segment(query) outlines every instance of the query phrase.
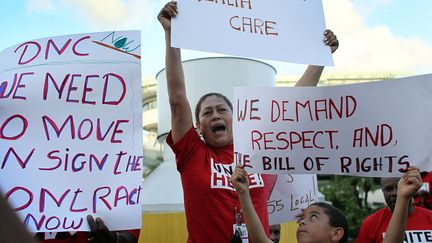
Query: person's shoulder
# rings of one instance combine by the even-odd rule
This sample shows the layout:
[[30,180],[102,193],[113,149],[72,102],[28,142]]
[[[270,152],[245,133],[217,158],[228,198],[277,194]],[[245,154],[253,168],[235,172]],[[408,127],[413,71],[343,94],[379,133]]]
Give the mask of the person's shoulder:
[[418,214],[419,214],[432,218],[432,210],[427,209],[423,207],[415,206],[414,207],[414,211]]
[[180,140],[175,143],[174,142],[172,138],[172,131],[171,129],[167,135],[166,140],[166,141],[168,145],[172,148],[178,146],[178,144],[186,143],[186,144],[190,142],[192,140],[201,141],[201,140],[198,133],[194,127],[192,125],[191,127],[183,136]]
[[415,206],[414,209],[414,213],[408,216],[408,220],[412,221],[410,222],[415,222],[416,225],[420,224],[424,226],[425,225],[432,226],[432,211],[428,209],[421,207]]
[[373,213],[368,216],[363,220],[363,224],[376,224],[378,219],[379,219],[389,214],[389,212],[388,208],[384,207],[385,208],[382,208]]
[[365,218],[363,220],[360,226],[359,233],[358,231],[357,238],[357,243],[368,243],[373,241],[377,236],[379,230],[378,226],[380,225],[380,222],[379,222],[381,218],[385,208],[383,208],[371,214]]

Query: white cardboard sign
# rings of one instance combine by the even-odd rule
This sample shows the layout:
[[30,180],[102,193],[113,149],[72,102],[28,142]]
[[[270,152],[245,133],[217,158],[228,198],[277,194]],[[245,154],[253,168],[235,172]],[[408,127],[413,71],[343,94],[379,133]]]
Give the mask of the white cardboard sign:
[[41,232],[68,231],[88,231],[86,216],[101,217],[110,230],[117,230],[141,228],[141,207],[140,200],[142,173],[142,149],[140,31],[114,31],[106,32],[60,36],[29,41],[6,49],[0,53],[0,187],[5,197],[20,216],[28,230]]
[[379,177],[397,176],[410,165],[417,166],[426,171],[431,171],[432,139],[432,127],[430,122],[432,118],[432,74],[385,81],[329,87],[309,87],[287,88],[263,87],[242,87],[234,89],[234,107],[233,124],[235,161],[250,164],[249,172],[254,173],[334,174]]
[[172,21],[172,45],[176,47],[204,51],[214,52],[247,57],[308,64],[323,65],[333,65],[330,48],[323,43],[325,24],[322,1],[318,0],[224,0],[191,0],[177,2],[179,13]]
[[297,220],[296,216],[303,212],[301,210],[318,201],[318,192],[317,179],[316,175],[290,174],[282,174],[277,176],[277,179],[268,203],[269,223],[271,225],[276,224],[280,224],[285,222]]

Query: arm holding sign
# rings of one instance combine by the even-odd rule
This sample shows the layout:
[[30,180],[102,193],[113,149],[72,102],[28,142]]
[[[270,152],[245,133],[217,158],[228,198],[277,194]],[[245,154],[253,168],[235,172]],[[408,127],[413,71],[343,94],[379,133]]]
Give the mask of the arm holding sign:
[[247,172],[244,170],[243,165],[237,165],[234,172],[231,177],[231,182],[234,187],[237,191],[241,206],[242,211],[246,225],[249,236],[251,241],[255,243],[260,243],[264,242],[271,243],[273,242],[269,239],[268,239],[260,220],[254,208],[249,192],[249,186]]
[[165,32],[166,50],[166,66],[167,84],[169,100],[171,112],[171,116],[172,138],[174,143],[179,141],[193,125],[192,116],[192,112],[188,101],[186,95],[185,79],[181,61],[181,54],[180,49],[171,47],[171,18],[177,15],[177,3],[172,1],[166,4],[159,13],[158,18]]
[[[321,75],[323,71],[324,67],[322,66],[309,65],[308,67],[302,76],[296,84],[295,86],[297,87],[306,86],[316,86],[319,81]],[[339,43],[336,36],[331,30],[326,30],[324,33],[324,43],[330,47],[331,48],[331,52],[333,53],[338,49]]]
[[413,196],[418,190],[421,187],[422,183],[421,177],[418,168],[414,167],[409,167],[406,172],[401,178],[398,183],[397,188],[397,197],[395,207],[393,211],[392,216],[386,231],[385,237],[383,243],[394,243],[398,242],[403,243],[405,235],[405,229],[407,221],[409,205],[411,200]]

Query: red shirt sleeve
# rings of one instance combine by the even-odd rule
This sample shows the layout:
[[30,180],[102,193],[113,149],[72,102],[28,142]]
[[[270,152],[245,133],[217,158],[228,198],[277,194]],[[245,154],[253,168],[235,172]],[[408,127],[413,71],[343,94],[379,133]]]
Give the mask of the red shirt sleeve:
[[194,127],[191,127],[185,135],[176,143],[173,142],[172,137],[172,131],[170,131],[167,137],[166,142],[171,148],[175,155],[177,167],[177,169],[180,173],[186,167],[188,162],[193,160],[190,159],[193,154],[198,148],[198,146],[202,146],[203,143],[200,138]]

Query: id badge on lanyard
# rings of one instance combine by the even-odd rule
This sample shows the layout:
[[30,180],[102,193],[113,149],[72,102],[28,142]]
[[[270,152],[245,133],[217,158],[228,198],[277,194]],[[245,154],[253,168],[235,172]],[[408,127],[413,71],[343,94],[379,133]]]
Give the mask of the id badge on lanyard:
[[241,211],[239,212],[237,212],[237,208],[235,206],[235,211],[236,211],[235,215],[236,219],[236,224],[233,224],[233,237],[231,241],[231,243],[249,243],[248,236],[248,234],[246,224],[242,223],[241,222]]
[[238,242],[244,243],[248,243],[248,234],[246,226],[246,224],[242,223],[244,224],[237,225],[239,224],[233,224],[233,235],[238,237],[241,241]]

